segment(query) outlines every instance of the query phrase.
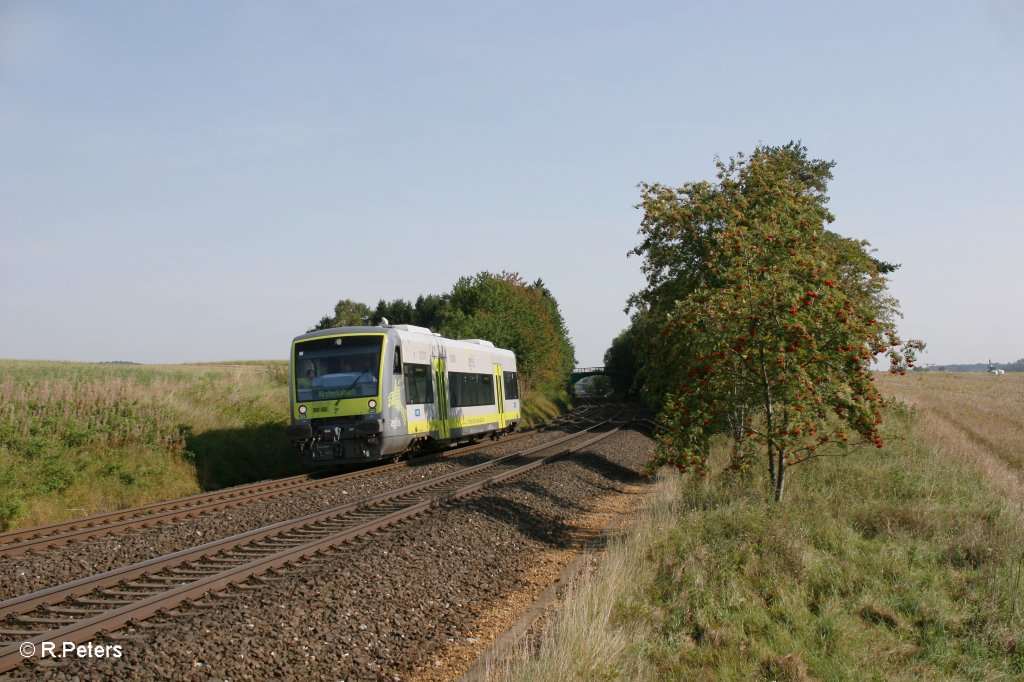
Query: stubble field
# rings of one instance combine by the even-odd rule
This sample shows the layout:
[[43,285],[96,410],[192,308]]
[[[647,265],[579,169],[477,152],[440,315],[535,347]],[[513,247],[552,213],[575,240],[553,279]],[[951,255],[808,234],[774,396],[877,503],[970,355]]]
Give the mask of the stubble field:
[[1024,373],[1007,374],[922,372],[900,377],[881,375],[879,384],[884,392],[916,408],[919,432],[926,435],[936,446],[982,471],[993,484],[1002,487],[1009,498],[1024,501]]

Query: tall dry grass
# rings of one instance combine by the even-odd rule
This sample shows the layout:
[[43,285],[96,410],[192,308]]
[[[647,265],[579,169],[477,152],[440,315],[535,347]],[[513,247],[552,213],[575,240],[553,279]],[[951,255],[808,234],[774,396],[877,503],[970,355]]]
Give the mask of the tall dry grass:
[[[1020,517],[1020,497],[1007,495],[1005,471],[1016,475],[1013,454],[1024,442],[1024,433],[1009,428],[979,439],[967,433],[1014,419],[1019,383],[988,384],[979,377],[957,379],[924,377],[908,385],[884,382],[891,396],[897,389],[922,397],[914,410],[898,408],[888,422],[887,447],[794,467],[787,499],[774,504],[761,482],[718,473],[705,480],[669,475],[661,479],[646,516],[628,538],[612,544],[595,577],[574,590],[546,633],[537,652],[524,649],[517,661],[492,672],[492,680],[653,680],[962,679],[1007,680],[1024,678],[1024,580],[1024,530]],[[946,410],[961,405],[952,415],[969,428],[952,427]],[[714,461],[724,463],[725,453],[718,449]]]
[[676,522],[679,502],[676,492],[678,475],[667,469],[659,473],[659,480],[631,532],[610,539],[603,553],[600,570],[591,579],[570,584],[561,598],[562,607],[539,641],[525,640],[510,659],[499,663],[487,672],[489,680],[517,681],[536,680],[579,680],[654,679],[654,671],[635,644],[650,635],[649,629],[641,619],[622,620],[619,616],[622,595],[629,594],[637,580],[650,577],[644,558],[651,548]]
[[[246,482],[296,473],[301,466],[284,433],[288,412],[288,362],[241,362],[167,366],[112,365],[0,360],[0,528],[32,526]],[[524,398],[524,422],[543,421],[565,410],[560,396],[550,397],[530,392]]]
[[193,493],[201,490],[287,472],[292,459],[283,430],[287,412],[287,364],[263,363],[175,366],[96,365],[80,363],[0,361],[0,527],[36,525]]

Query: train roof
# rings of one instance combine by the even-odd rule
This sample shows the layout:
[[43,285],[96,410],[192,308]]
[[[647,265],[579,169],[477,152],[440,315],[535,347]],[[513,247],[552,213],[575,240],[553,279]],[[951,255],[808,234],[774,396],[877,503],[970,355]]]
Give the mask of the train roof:
[[400,337],[420,341],[432,341],[440,343],[449,348],[460,348],[478,350],[485,348],[495,353],[504,354],[513,354],[511,350],[497,347],[491,341],[480,339],[449,339],[424,327],[420,327],[412,325],[401,324],[384,326],[359,326],[337,327],[313,331],[296,337],[292,342],[327,336],[335,336],[341,334],[386,334],[390,331],[397,332]]
[[293,341],[303,340],[325,336],[335,336],[340,334],[369,333],[386,334],[389,328],[377,326],[351,326],[347,327],[336,327],[325,329],[312,331],[295,337]]

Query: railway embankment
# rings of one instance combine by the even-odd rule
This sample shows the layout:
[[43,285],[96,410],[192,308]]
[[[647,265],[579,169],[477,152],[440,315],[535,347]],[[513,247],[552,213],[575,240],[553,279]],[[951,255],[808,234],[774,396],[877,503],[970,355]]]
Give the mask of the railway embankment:
[[[277,486],[268,483],[240,486],[200,498],[172,500],[156,509],[123,510],[109,519],[90,519],[62,524],[52,535],[47,527],[0,534],[0,600],[151,559],[305,515],[310,512],[357,501],[496,458],[561,438],[589,424],[586,408],[539,428],[499,440],[437,453],[434,457],[421,456],[392,465],[371,467],[323,477],[294,477]],[[201,502],[209,496],[214,502]],[[122,516],[134,522],[119,521]]]
[[124,655],[103,660],[43,661],[12,673],[64,680],[73,676],[118,679],[144,675],[182,679],[300,677],[315,679],[449,679],[461,673],[492,636],[515,620],[517,609],[547,585],[600,524],[594,515],[643,488],[642,465],[650,455],[651,441],[640,432],[607,432],[601,441],[576,441],[577,452],[481,490],[458,502],[434,504],[432,512],[285,566],[253,582],[223,591],[114,634],[108,642]]
[[[187,365],[126,365],[0,360],[0,507],[0,531],[38,526],[213,490],[301,473],[301,466],[285,434],[288,413],[287,362],[212,363]],[[566,411],[558,397],[530,394],[525,397],[524,425],[546,421]]]

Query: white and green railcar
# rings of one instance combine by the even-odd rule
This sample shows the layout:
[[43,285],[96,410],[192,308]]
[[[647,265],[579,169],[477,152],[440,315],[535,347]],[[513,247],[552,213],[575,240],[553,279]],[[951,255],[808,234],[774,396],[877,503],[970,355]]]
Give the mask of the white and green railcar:
[[343,327],[316,331],[296,337],[292,342],[290,362],[291,423],[287,433],[307,464],[337,464],[397,457],[408,450],[470,441],[512,431],[520,421],[520,398],[515,353],[496,347],[489,340],[449,340],[420,326],[386,325],[375,327]]

